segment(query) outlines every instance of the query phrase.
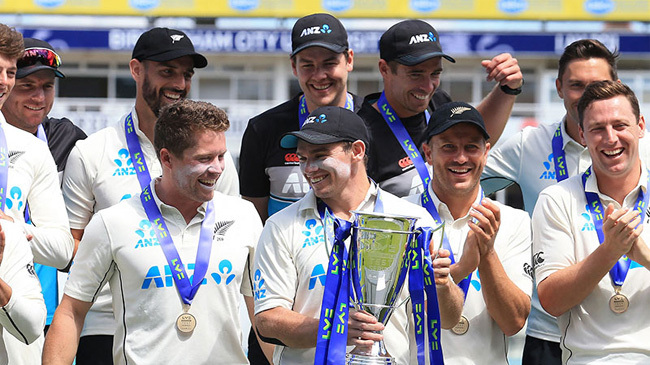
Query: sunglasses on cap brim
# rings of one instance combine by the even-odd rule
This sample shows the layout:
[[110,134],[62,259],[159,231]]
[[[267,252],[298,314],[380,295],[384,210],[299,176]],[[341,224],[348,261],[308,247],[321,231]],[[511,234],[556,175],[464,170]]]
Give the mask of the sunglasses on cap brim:
[[51,50],[43,48],[30,48],[25,50],[23,55],[17,62],[17,67],[20,68],[32,66],[38,62],[46,66],[57,68],[61,65],[61,60],[58,54]]

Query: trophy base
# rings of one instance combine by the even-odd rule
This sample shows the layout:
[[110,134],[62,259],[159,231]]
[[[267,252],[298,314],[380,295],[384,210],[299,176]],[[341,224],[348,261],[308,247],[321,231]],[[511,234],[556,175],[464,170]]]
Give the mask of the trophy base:
[[346,365],[395,365],[396,363],[395,359],[391,357],[372,356],[348,353],[346,356]]

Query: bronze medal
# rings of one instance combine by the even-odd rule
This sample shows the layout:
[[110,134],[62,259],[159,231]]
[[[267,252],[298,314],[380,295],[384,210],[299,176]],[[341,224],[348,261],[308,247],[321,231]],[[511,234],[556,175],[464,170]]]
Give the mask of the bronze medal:
[[196,326],[196,320],[194,316],[191,314],[186,312],[182,314],[177,318],[176,325],[178,330],[183,333],[192,333]]
[[609,306],[612,312],[619,314],[626,312],[629,307],[629,299],[624,295],[617,291],[617,293],[610,298],[609,302]]
[[459,321],[451,330],[454,334],[459,335],[463,335],[468,332],[470,324],[469,325],[469,320],[463,315],[462,315]]

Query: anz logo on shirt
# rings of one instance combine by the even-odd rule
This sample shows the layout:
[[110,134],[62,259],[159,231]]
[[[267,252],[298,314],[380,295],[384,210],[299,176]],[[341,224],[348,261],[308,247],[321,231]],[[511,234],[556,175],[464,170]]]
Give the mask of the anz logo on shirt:
[[595,225],[594,225],[592,216],[589,209],[589,204],[585,205],[585,212],[580,215],[584,218],[584,222],[582,225],[581,231],[594,231],[595,229]]
[[539,179],[542,180],[556,180],[556,173],[554,169],[550,169],[555,166],[554,165],[554,157],[552,153],[548,156],[548,161],[544,161],[543,164],[545,171],[540,175]]
[[128,150],[125,148],[123,148],[118,151],[118,157],[113,160],[117,167],[114,172],[112,176],[122,176],[135,175],[136,173],[133,163]]
[[324,242],[323,227],[322,225],[318,223],[316,219],[310,219],[305,222],[305,230],[302,232],[305,238],[303,242],[302,248],[309,247],[319,244]]
[[14,209],[19,211],[23,208],[24,204],[24,198],[22,190],[18,186],[14,186],[9,190],[9,194],[7,194],[6,201],[6,207],[9,209]]
[[140,238],[136,244],[135,249],[147,247],[159,246],[159,242],[155,234],[155,232],[149,220],[147,219],[140,220],[139,227],[135,232]]
[[262,278],[261,272],[258,268],[254,274],[254,281],[253,285],[254,297],[255,300],[266,298],[265,280],[263,279]]
[[[174,283],[171,271],[169,265],[164,265],[162,272],[161,273],[160,266],[153,266],[148,269],[142,284],[141,289],[174,287]],[[208,282],[208,276],[218,285],[229,285],[234,280],[236,276],[233,272],[232,263],[228,260],[222,260],[218,266],[218,272],[207,275],[200,284],[205,286]],[[193,272],[195,267],[195,263],[190,263],[186,265],[186,270]],[[189,279],[192,284],[193,281],[193,275],[191,275]]]
[[326,282],[326,273],[324,268],[322,264],[319,264],[314,267],[310,276],[308,289],[313,290],[318,282],[324,287]]

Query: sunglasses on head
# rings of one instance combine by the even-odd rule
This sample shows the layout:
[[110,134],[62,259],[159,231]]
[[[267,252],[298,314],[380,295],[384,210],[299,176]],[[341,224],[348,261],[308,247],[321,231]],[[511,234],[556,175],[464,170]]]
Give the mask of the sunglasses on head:
[[46,66],[57,68],[61,65],[61,60],[58,54],[51,50],[43,48],[30,48],[25,50],[23,55],[17,62],[17,67],[20,68],[32,66],[38,62]]

